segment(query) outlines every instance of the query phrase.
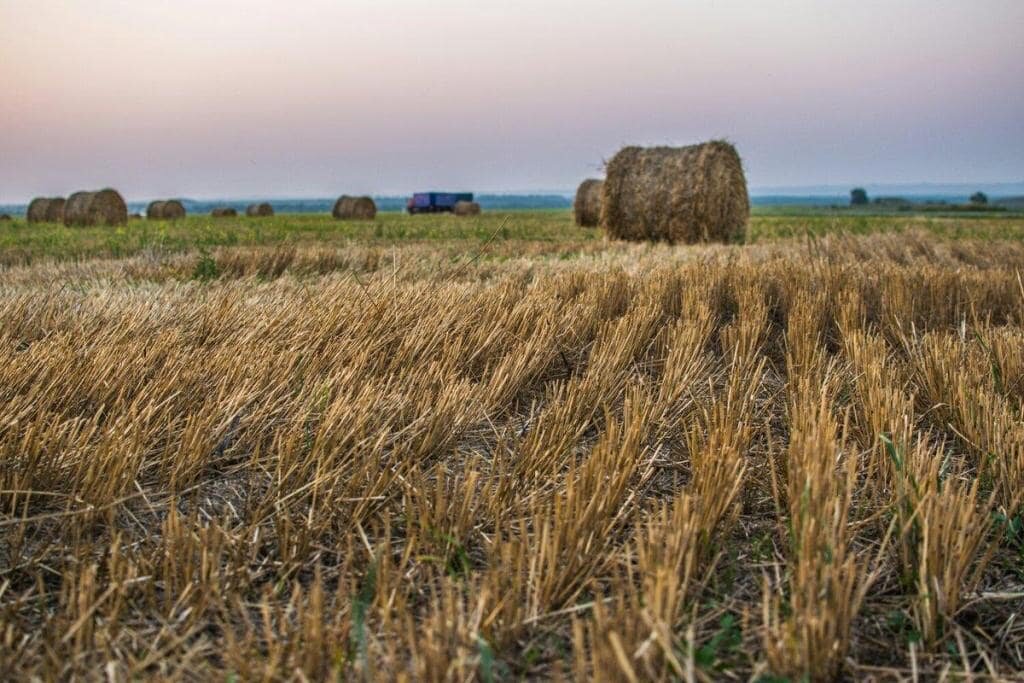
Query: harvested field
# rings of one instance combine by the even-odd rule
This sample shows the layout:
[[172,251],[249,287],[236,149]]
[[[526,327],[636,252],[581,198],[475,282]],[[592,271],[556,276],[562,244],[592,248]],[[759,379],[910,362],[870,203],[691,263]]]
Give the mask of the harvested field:
[[303,242],[238,244],[161,252],[146,248],[115,258],[78,236],[80,251],[18,260],[9,242],[0,269],[0,406],[0,669],[11,678],[109,678],[452,680],[564,677],[582,680],[748,679],[763,675],[818,680],[975,674],[1008,680],[1024,668],[1024,540],[1020,512],[1024,466],[1024,243],[1008,240],[953,239],[934,229],[761,240],[746,246],[611,243],[585,237],[565,211],[561,239],[502,239],[500,229],[523,235],[516,217],[486,223],[484,235],[380,242],[374,230]]

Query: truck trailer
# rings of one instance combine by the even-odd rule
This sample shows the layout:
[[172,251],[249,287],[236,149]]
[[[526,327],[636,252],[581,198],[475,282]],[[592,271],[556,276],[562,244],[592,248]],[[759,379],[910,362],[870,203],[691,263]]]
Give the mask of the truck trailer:
[[473,202],[474,193],[430,192],[413,193],[407,203],[407,209],[410,214],[427,213],[452,212],[458,201]]

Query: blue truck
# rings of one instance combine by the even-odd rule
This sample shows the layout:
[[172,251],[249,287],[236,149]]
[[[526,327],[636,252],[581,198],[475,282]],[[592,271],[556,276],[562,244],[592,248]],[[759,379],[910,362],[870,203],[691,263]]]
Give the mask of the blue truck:
[[410,214],[425,213],[452,212],[457,202],[461,201],[472,202],[474,197],[473,193],[429,192],[420,192],[412,195],[407,202],[407,209]]

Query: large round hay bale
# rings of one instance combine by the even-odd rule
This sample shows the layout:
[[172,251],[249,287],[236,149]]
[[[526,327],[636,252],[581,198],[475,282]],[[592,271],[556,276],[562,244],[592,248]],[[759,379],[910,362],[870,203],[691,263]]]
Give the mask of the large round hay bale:
[[663,240],[671,243],[738,242],[744,240],[749,213],[749,204],[746,182],[740,158],[734,147],[725,141],[712,141],[704,144],[682,147],[627,147],[619,151],[608,164],[606,180],[603,187],[601,224],[612,238],[630,240]]
[[237,216],[237,210],[231,207],[215,207],[211,212],[211,216],[215,218],[220,218],[233,217]]
[[589,227],[599,226],[600,218],[602,190],[604,182],[598,179],[586,179],[579,185],[574,202],[574,211],[575,221],[578,226]]
[[263,202],[264,203],[253,204],[247,207],[246,211],[246,215],[252,217],[264,217],[273,216],[274,212],[273,208],[269,203]]
[[177,220],[186,217],[186,211],[182,203],[177,200],[158,200],[150,203],[147,208],[146,215],[147,219],[152,220]]
[[63,223],[65,202],[64,198],[60,197],[48,198],[40,197],[32,200],[28,207],[26,218],[29,223],[45,222],[58,223]]
[[377,209],[376,204],[372,198],[368,196],[355,197],[346,195],[342,195],[336,201],[332,210],[332,216],[337,219],[348,220],[372,220],[376,217]]
[[95,192],[78,192],[71,195],[66,202],[64,209],[64,223],[68,226],[93,226],[102,225],[113,226],[126,224],[128,220],[128,213],[125,201],[117,191],[108,188]]
[[474,201],[457,201],[453,207],[453,213],[457,216],[476,216],[481,214],[481,209],[480,204]]

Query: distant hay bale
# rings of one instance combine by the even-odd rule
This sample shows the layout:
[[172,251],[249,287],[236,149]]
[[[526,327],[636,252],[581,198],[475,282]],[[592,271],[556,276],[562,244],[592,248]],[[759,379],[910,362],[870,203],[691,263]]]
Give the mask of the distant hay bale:
[[458,201],[454,204],[453,213],[457,216],[476,216],[481,214],[481,208],[479,203],[474,201]]
[[32,200],[28,207],[26,219],[30,223],[45,222],[58,223],[62,223],[64,219],[65,200],[61,197],[48,198],[40,197]]
[[372,198],[368,196],[355,197],[346,195],[342,195],[336,201],[332,210],[332,216],[337,219],[348,220],[372,220],[376,217],[377,209],[376,204]]
[[586,179],[579,185],[574,202],[574,213],[576,225],[584,227],[596,227],[600,224],[601,200],[604,181],[597,179]]
[[71,195],[66,202],[64,209],[64,225],[78,227],[104,225],[110,226],[125,225],[128,220],[128,211],[124,200],[117,191],[109,188],[94,192],[78,192]]
[[683,147],[626,147],[619,151],[608,164],[606,180],[603,187],[601,224],[612,238],[629,240],[663,240],[671,243],[740,242],[744,239],[750,210],[746,182],[740,157],[732,145],[724,141],[711,142]]
[[186,217],[186,211],[182,203],[177,200],[158,200],[150,203],[147,208],[146,215],[147,219],[152,220],[177,220]]
[[51,200],[50,198],[38,197],[32,200],[28,206],[26,216],[27,222],[31,223],[44,222],[48,204]]
[[216,207],[211,212],[211,217],[218,218],[233,217],[237,216],[237,210],[231,207]]
[[266,217],[273,216],[274,212],[273,208],[269,203],[263,202],[264,203],[253,204],[247,207],[246,211],[246,215],[252,217]]
[[64,223],[66,200],[62,197],[54,197],[49,200],[46,206],[45,221],[51,223]]
[[129,221],[140,220],[143,218],[142,214],[138,213],[133,213],[129,214]]
[[12,217],[8,214],[4,213],[0,215],[0,222],[3,222],[12,221]]

